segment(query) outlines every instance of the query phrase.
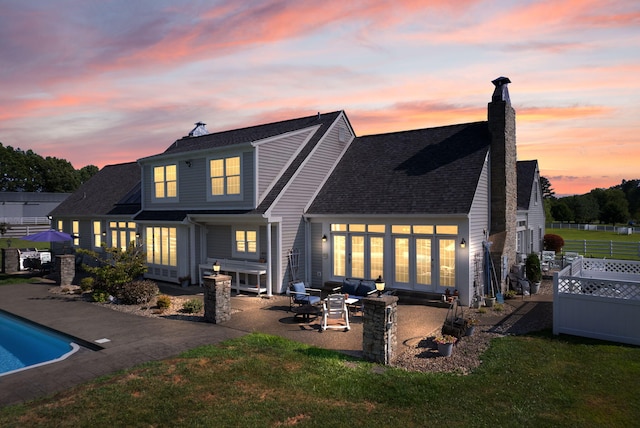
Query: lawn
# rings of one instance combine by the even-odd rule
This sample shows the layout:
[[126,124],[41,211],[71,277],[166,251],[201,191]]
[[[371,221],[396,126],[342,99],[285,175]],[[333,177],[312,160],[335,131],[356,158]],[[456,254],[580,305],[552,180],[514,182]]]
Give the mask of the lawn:
[[613,232],[595,231],[572,229],[556,229],[546,228],[546,234],[555,234],[561,236],[565,240],[581,240],[602,241],[629,242],[636,243],[640,242],[640,235],[636,234],[627,235],[619,234]]
[[483,358],[484,362],[472,375],[416,373],[360,361],[334,351],[324,350],[277,337],[255,333],[214,346],[200,347],[173,359],[145,364],[130,370],[102,378],[49,398],[0,410],[0,427],[39,426],[303,426],[333,427],[352,426],[384,427],[563,426],[635,426],[640,417],[637,381],[640,377],[640,348],[590,340],[545,334],[495,339]]

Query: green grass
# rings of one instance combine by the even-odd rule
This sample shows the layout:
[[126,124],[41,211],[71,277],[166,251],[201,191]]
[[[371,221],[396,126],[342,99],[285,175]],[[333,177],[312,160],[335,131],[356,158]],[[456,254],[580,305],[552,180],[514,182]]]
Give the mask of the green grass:
[[416,373],[363,362],[333,351],[324,350],[273,336],[255,333],[214,346],[199,347],[173,359],[145,364],[124,372],[102,378],[49,398],[0,410],[0,426],[267,426],[338,427],[347,426],[392,427],[442,426],[453,427],[494,426],[634,426],[640,418],[640,401],[637,396],[637,381],[640,377],[640,348],[547,334],[495,339],[483,358],[483,364],[471,375]]
[[571,229],[555,229],[547,228],[545,233],[559,235],[565,240],[580,240],[603,241],[626,242],[631,242],[635,243],[640,242],[640,235],[636,234],[628,235],[622,235],[614,232],[594,231]]

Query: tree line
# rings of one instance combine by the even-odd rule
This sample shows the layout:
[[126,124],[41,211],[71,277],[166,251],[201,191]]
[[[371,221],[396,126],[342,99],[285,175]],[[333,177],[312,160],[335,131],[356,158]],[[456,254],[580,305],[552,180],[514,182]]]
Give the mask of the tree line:
[[98,166],[89,165],[77,170],[66,160],[53,157],[44,158],[31,150],[26,151],[9,146],[5,146],[0,142],[0,191],[7,192],[37,192],[70,193],[75,191],[82,184],[98,172]]
[[548,179],[540,177],[547,221],[573,222],[586,224],[598,222],[608,224],[630,224],[640,222],[640,179],[622,180],[621,184],[606,189],[598,188],[592,190],[587,194],[557,198]]

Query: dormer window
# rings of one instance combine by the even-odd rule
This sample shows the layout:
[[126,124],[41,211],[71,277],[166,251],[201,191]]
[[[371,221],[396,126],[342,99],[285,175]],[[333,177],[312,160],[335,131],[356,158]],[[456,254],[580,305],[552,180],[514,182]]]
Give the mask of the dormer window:
[[214,159],[209,160],[210,174],[210,195],[214,197],[236,195],[241,195],[241,158],[239,156]]
[[177,198],[177,168],[175,164],[169,164],[171,165],[158,166],[154,167],[153,171],[154,191],[154,195],[155,199],[165,200],[171,198]]

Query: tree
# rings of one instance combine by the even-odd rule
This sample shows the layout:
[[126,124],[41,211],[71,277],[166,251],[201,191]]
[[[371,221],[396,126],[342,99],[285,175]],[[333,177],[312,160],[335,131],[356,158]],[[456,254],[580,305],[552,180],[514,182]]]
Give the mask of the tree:
[[555,199],[555,193],[552,187],[550,182],[546,177],[542,176],[540,176],[540,183],[542,194],[542,198],[545,199]]
[[573,221],[573,212],[563,200],[562,198],[552,205],[551,210],[553,218],[557,221],[566,222]]
[[15,192],[54,192],[69,193],[74,191],[98,171],[96,166],[90,165],[76,171],[70,162],[53,157],[44,158],[31,150],[24,151],[19,148],[15,149],[10,146],[4,146],[0,142],[0,191]]
[[574,220],[578,223],[590,223],[596,220],[598,220],[600,211],[599,206],[596,200],[592,196],[588,195],[577,196],[573,197],[573,202]]

